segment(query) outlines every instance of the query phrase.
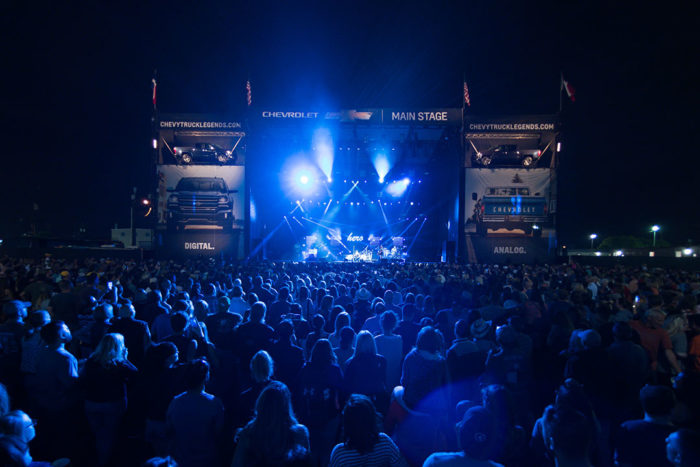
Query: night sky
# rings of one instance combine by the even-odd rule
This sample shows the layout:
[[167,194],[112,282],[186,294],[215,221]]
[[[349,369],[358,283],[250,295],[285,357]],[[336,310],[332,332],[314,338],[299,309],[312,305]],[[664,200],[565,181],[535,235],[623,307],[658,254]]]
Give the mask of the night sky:
[[45,231],[70,235],[83,225],[92,237],[108,238],[113,224],[128,225],[130,188],[149,189],[151,91],[150,82],[154,68],[158,73],[158,105],[162,112],[243,114],[246,78],[252,81],[255,108],[302,110],[379,107],[428,108],[461,107],[462,75],[467,77],[472,104],[468,111],[475,115],[548,114],[557,112],[560,70],[576,89],[576,103],[566,103],[559,191],[559,232],[563,244],[586,247],[589,232],[645,236],[653,222],[662,225],[662,238],[680,244],[699,239],[697,119],[698,93],[698,49],[695,17],[683,9],[631,9],[602,2],[317,2],[111,2],[11,2],[2,6],[3,63],[2,112],[3,143],[0,194],[0,236],[25,232],[33,215]]

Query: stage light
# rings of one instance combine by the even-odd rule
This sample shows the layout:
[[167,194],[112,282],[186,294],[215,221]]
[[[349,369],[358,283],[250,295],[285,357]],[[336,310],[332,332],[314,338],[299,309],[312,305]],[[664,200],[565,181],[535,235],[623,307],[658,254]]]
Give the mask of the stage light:
[[316,174],[313,168],[306,166],[300,166],[292,171],[292,180],[294,189],[297,193],[310,195],[315,189],[316,181],[317,179]]
[[329,183],[331,182],[334,158],[333,148],[334,147],[331,135],[329,130],[325,128],[320,128],[315,130],[312,139],[312,145],[314,148],[315,156],[315,160],[320,170],[326,177]]
[[389,184],[386,189],[387,193],[396,198],[403,195],[407,189],[410,183],[410,178],[405,178],[399,181],[395,181]]
[[414,202],[410,202],[410,205],[413,206],[414,204]]

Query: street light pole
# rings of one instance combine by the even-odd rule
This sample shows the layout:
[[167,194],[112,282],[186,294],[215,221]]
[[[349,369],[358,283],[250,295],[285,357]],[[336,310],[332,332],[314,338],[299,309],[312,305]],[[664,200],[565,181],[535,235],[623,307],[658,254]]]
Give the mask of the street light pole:
[[660,229],[661,228],[657,225],[653,225],[651,228],[651,230],[653,234],[653,248],[655,248],[656,240],[656,234]]
[[595,233],[591,233],[589,237],[591,241],[591,250],[593,249],[594,245],[594,240],[597,238],[597,234]]
[[134,206],[136,195],[137,188],[133,186],[133,190],[131,195],[130,212],[130,241],[132,248],[135,244],[135,240],[134,219]]

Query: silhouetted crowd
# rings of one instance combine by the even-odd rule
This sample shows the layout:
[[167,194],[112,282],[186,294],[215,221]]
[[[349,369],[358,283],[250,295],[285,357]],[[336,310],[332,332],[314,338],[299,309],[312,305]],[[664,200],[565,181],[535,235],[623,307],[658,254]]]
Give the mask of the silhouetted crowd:
[[700,273],[680,270],[575,265],[496,265],[317,263],[230,264],[214,260],[170,261],[22,259],[0,258],[0,466],[499,466],[700,466]]

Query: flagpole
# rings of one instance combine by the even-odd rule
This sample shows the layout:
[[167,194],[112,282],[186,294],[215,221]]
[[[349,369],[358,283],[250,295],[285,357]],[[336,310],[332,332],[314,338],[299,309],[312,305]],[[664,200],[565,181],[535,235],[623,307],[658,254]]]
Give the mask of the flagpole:
[[[465,104],[466,104],[464,96],[464,83],[466,83],[466,77],[464,71],[463,73],[463,78],[462,95],[462,99],[461,97],[462,103],[462,127],[461,132],[463,135],[464,131],[464,120]],[[462,147],[464,147],[464,143],[462,140]]]
[[560,73],[560,83],[559,102],[559,113],[563,112],[562,111],[563,105],[562,99],[563,87],[563,75],[564,74]]

